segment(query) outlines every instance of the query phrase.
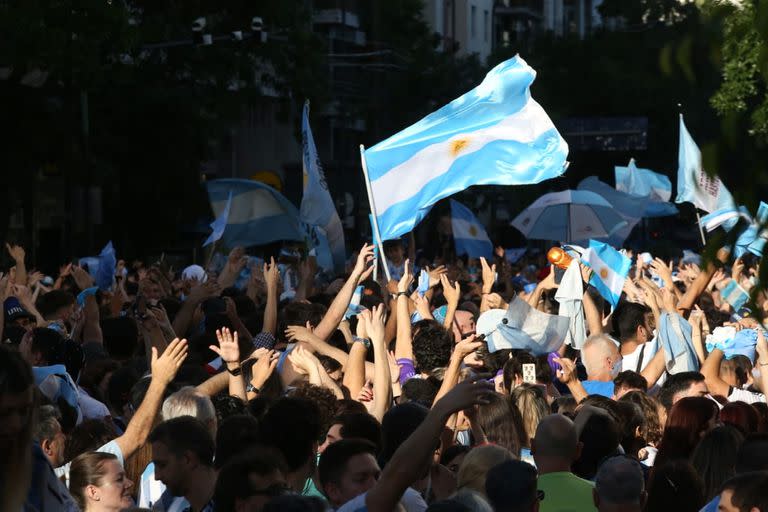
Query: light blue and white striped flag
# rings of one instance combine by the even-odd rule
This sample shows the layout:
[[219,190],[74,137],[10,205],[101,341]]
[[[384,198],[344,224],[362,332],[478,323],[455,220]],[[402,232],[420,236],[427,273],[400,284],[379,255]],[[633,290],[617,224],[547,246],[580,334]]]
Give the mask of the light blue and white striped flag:
[[660,217],[678,214],[677,208],[670,201],[672,190],[671,180],[666,176],[648,169],[636,167],[634,159],[631,159],[627,167],[615,166],[616,190],[640,197],[647,197],[649,200],[643,213],[642,217]]
[[493,258],[493,245],[482,225],[468,208],[457,201],[450,199],[451,211],[451,221],[456,253],[459,256],[466,254],[471,258],[475,258],[484,257],[488,259]]
[[225,230],[221,238],[227,247],[242,246],[246,247],[266,244],[281,240],[304,241],[304,234],[300,224],[298,212],[295,206],[276,190],[269,186],[257,181],[238,179],[221,179],[207,182],[206,185],[213,212],[217,217],[221,216],[231,197],[230,209]]
[[205,247],[217,241],[222,238],[228,222],[232,199],[232,193],[230,190],[226,204],[221,212],[210,225],[212,232],[202,246]]
[[542,107],[531,98],[529,88],[537,73],[521,58],[517,56],[500,64],[490,71],[479,86],[402,131],[366,150],[364,154],[375,203],[382,240],[390,240],[410,232],[436,202],[474,185],[514,185],[536,183],[561,175],[565,169],[568,147]]
[[678,191],[675,203],[691,202],[698,208],[707,212],[712,212],[726,208],[735,208],[733,197],[718,177],[709,177],[703,168],[701,152],[688,131],[686,127],[681,113],[680,120],[678,184]]
[[593,270],[590,282],[607,301],[615,308],[618,303],[628,274],[631,267],[631,260],[626,256],[609,245],[595,240],[589,240],[589,246],[581,257],[582,261]]
[[729,206],[717,210],[702,217],[699,222],[703,228],[710,232],[721,226],[727,231],[730,231],[737,223],[741,217],[751,223],[753,219],[745,206],[740,206],[737,208],[734,206]]
[[[346,254],[343,227],[341,223],[333,200],[329,192],[328,187],[319,157],[317,152],[308,118],[309,112],[309,101],[304,106],[302,120],[302,130],[303,150],[302,154],[303,170],[303,196],[300,208],[300,218],[305,224],[316,227],[320,233],[327,241],[327,248],[322,245],[316,246],[317,252],[330,249],[333,265],[333,269],[326,268],[325,270],[334,270],[340,272],[344,270]],[[330,259],[318,253],[318,262]]]

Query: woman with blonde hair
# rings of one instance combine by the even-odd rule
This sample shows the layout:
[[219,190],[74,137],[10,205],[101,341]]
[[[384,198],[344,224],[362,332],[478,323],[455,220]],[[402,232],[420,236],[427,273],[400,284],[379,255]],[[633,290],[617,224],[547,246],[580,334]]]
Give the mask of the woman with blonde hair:
[[531,440],[535,435],[538,425],[542,418],[548,415],[550,411],[544,390],[539,386],[528,383],[523,383],[513,389],[511,393],[511,398],[521,415],[524,433],[524,437],[521,448],[521,460],[534,465],[533,458],[530,452],[530,444]]
[[125,472],[115,455],[102,452],[86,452],[73,460],[70,467],[70,492],[82,512],[115,512],[134,506],[130,491],[134,483],[126,477]]
[[509,450],[497,445],[484,445],[473,448],[465,457],[458,471],[457,478],[457,493],[464,491],[472,491],[480,494],[485,497],[485,487],[486,475],[490,469],[508,460],[515,460],[516,458]]

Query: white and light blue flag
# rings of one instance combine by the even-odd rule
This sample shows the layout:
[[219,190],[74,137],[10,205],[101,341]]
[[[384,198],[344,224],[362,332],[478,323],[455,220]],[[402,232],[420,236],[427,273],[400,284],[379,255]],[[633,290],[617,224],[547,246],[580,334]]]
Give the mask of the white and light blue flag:
[[[295,206],[276,190],[262,182],[240,179],[221,179],[207,182],[206,185],[212,209],[217,218],[222,215],[229,202],[230,208],[226,226],[221,239],[227,247],[242,246],[246,247],[266,244],[281,240],[301,241],[305,239],[299,220],[299,213]],[[228,200],[231,193],[231,202]]]
[[[302,119],[302,132],[303,150],[302,154],[303,170],[303,196],[300,208],[300,220],[310,226],[314,226],[327,241],[327,246],[321,245],[316,246],[318,254],[318,262],[324,262],[332,258],[333,269],[325,268],[325,270],[334,270],[340,272],[344,270],[346,254],[343,227],[341,223],[333,200],[329,192],[327,182],[317,152],[308,118],[309,112],[309,101],[304,104]],[[320,253],[330,249],[331,254],[324,257]]]
[[364,292],[364,286],[361,285],[356,287],[347,309],[344,315],[344,319],[348,319],[359,314],[365,310],[365,307],[361,306],[360,304],[363,292]]
[[678,185],[678,191],[675,203],[690,202],[698,208],[707,212],[712,212],[725,208],[736,208],[730,193],[718,177],[710,177],[703,168],[701,151],[691,136],[686,127],[681,113],[680,118]]
[[585,190],[593,192],[601,196],[613,206],[613,207],[626,222],[625,225],[611,233],[606,239],[609,244],[617,246],[621,246],[629,236],[635,226],[642,218],[649,200],[648,196],[642,197],[636,196],[620,191],[601,181],[596,176],[591,176],[581,181],[578,186],[578,190]]
[[366,162],[382,240],[390,240],[410,232],[436,202],[474,185],[515,185],[536,183],[561,175],[565,170],[568,147],[544,110],[531,96],[529,88],[536,76],[535,72],[521,57],[517,56],[500,64],[490,71],[479,86],[402,131],[366,150],[364,156]]
[[468,208],[457,201],[450,199],[451,211],[451,221],[456,253],[459,256],[466,254],[471,258],[477,258],[484,257],[488,259],[493,258],[493,245],[482,225]]
[[223,235],[228,222],[232,198],[232,192],[230,191],[226,204],[221,212],[210,225],[212,232],[202,246],[205,247],[219,240]]
[[742,205],[737,208],[734,205],[719,209],[700,218],[699,224],[703,228],[710,232],[721,226],[727,231],[730,231],[737,223],[740,218],[752,223],[752,218],[746,207]]
[[768,222],[768,203],[760,202],[757,214],[751,222],[739,235],[735,243],[734,255],[738,258],[743,256],[747,252],[751,253],[759,257],[763,257],[764,248],[768,239],[768,231],[765,227]]
[[620,191],[634,196],[645,197],[649,199],[642,217],[657,217],[675,215],[679,212],[676,207],[670,202],[672,187],[670,179],[666,176],[648,169],[636,167],[635,160],[631,159],[627,167],[615,166],[615,173],[616,189]]
[[631,267],[631,260],[626,256],[609,245],[595,240],[589,240],[589,246],[581,257],[582,261],[593,270],[590,282],[607,301],[615,308],[618,303],[628,274]]

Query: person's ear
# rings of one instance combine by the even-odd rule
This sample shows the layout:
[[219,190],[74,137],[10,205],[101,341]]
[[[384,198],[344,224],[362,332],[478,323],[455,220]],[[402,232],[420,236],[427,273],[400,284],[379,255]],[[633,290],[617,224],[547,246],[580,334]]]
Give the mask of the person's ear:
[[99,488],[93,485],[88,485],[86,488],[86,496],[89,500],[96,501],[100,501],[100,493]]
[[40,447],[46,456],[50,457],[51,453],[52,455],[52,451],[51,444],[52,444],[51,440],[47,439],[43,439],[40,444]]
[[637,426],[635,430],[635,434],[634,434],[636,438],[641,438],[642,436],[641,427],[639,426]]

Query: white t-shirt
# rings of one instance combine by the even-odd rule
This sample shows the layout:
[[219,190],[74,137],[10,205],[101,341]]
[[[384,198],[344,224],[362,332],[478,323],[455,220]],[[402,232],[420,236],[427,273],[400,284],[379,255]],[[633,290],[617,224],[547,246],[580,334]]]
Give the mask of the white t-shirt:
[[[630,370],[639,373],[646,368],[659,349],[658,338],[654,337],[652,340],[637,346],[633,352],[622,356],[622,370]],[[656,386],[660,386],[666,381],[666,372],[664,372],[659,379],[651,389]],[[642,361],[639,360],[642,352]]]
[[[114,439],[94,451],[112,454],[116,456],[121,466],[124,466],[124,459],[123,454],[119,446]],[[71,462],[69,462],[53,470],[58,478],[65,477],[67,487],[69,487],[69,474]]]
[[[428,506],[420,494],[412,488],[408,488],[403,495],[400,501],[401,508],[408,512],[425,512]],[[360,512],[367,511],[367,507],[365,501],[367,493],[364,493],[349,501],[336,510],[336,512]]]
[[766,403],[766,396],[763,394],[750,391],[738,388],[734,388],[732,387],[729,394],[727,398],[729,402],[741,401],[749,404],[761,402]]

